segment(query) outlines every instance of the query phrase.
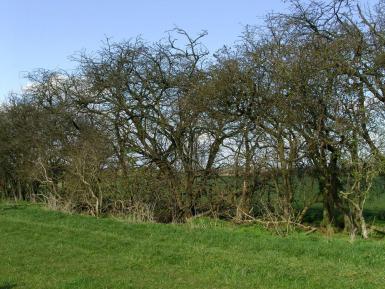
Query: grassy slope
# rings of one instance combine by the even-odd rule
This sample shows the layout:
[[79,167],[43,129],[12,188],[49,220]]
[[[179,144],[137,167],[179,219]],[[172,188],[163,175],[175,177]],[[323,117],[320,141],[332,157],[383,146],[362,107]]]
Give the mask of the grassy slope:
[[255,227],[234,227],[227,225],[215,226],[204,223],[199,225],[129,224],[110,219],[98,219],[90,217],[51,212],[35,206],[0,204],[0,289],[17,288],[94,288],[230,288],[366,288],[385,288],[385,241],[356,241],[353,245],[341,237],[330,240],[322,236],[297,234],[286,238],[277,237]]

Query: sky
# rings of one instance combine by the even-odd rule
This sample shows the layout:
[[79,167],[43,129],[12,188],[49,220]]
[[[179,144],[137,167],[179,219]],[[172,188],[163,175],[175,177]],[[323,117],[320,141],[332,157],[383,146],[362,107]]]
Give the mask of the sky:
[[21,88],[27,84],[25,74],[39,68],[72,70],[77,65],[70,60],[70,56],[85,50],[89,52],[95,51],[102,46],[102,42],[108,37],[114,41],[128,40],[139,35],[149,42],[156,41],[166,36],[165,32],[177,26],[184,29],[190,34],[195,35],[203,30],[207,30],[208,35],[203,42],[212,53],[226,44],[230,45],[239,39],[245,25],[258,25],[263,23],[263,16],[270,12],[284,12],[288,6],[281,0],[191,0],[187,1],[179,0],[49,0],[0,0],[0,102],[5,100],[9,92],[20,92]]

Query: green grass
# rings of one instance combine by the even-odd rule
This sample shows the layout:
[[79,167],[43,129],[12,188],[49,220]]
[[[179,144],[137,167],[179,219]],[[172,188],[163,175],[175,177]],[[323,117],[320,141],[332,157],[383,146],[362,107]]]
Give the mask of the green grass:
[[308,289],[323,288],[385,288],[385,242],[381,240],[357,240],[351,245],[346,237],[338,236],[332,239],[319,235],[294,234],[289,237],[278,237],[255,226],[245,227],[237,227],[225,223],[203,220],[183,225],[167,224],[128,224],[121,221],[106,218],[98,219],[91,217],[49,211],[36,205],[18,204],[0,204],[0,289],[21,288],[35,289],[74,288],[158,288],[243,288],[304,288]]

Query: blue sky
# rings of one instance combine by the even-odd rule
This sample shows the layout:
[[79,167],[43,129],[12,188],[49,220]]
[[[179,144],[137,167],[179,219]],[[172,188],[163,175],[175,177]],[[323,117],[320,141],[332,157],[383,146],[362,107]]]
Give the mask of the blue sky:
[[0,34],[1,38],[0,53],[0,101],[5,99],[9,91],[18,92],[27,81],[22,77],[27,72],[39,68],[55,69],[59,68],[72,69],[76,65],[67,58],[80,50],[94,51],[98,49],[105,37],[111,37],[113,41],[118,41],[131,38],[140,35],[148,41],[156,41],[165,36],[166,31],[176,26],[180,27],[193,34],[205,29],[209,33],[204,42],[207,47],[213,52],[224,44],[230,44],[237,40],[245,24],[261,24],[263,16],[270,11],[281,12],[286,10],[287,5],[280,0],[259,1],[255,0],[192,0],[188,1],[166,0],[69,0],[0,0]]

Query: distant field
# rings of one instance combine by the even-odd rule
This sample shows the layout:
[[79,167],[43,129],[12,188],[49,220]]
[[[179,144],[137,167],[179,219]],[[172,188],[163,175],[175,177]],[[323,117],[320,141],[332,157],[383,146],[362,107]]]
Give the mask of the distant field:
[[257,227],[236,227],[229,224],[207,220],[196,220],[192,223],[182,225],[148,224],[129,224],[122,221],[67,214],[49,211],[35,205],[15,204],[0,204],[0,289],[23,288],[33,289],[76,288],[179,288],[243,288],[307,288],[385,288],[385,240],[372,240],[368,241],[356,240],[352,245],[344,236],[335,236],[332,240],[316,234],[306,235],[300,233],[284,238],[275,236]]

